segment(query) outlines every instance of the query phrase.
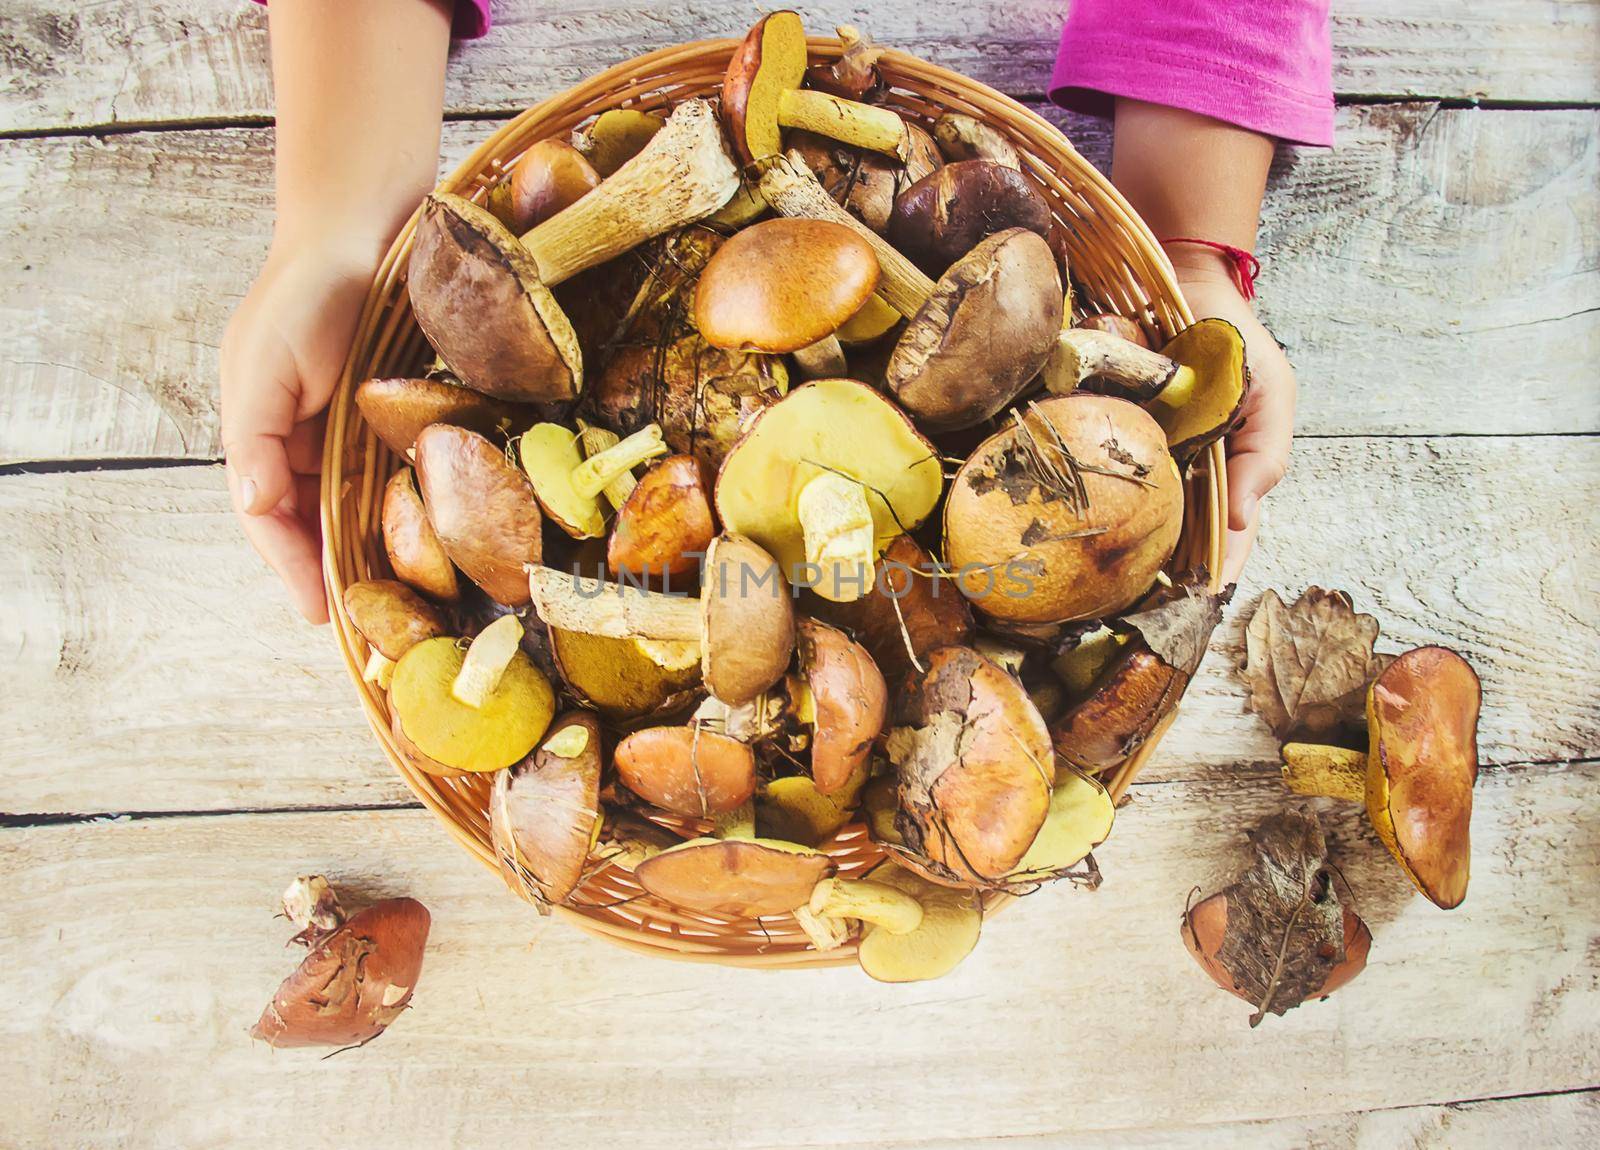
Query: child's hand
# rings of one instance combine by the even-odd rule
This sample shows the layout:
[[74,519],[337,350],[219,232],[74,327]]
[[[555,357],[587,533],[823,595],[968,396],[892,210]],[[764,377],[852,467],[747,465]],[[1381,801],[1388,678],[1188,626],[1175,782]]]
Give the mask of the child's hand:
[[1228,437],[1228,531],[1223,574],[1225,581],[1235,582],[1252,547],[1259,524],[1260,502],[1285,475],[1292,441],[1297,390],[1295,375],[1287,356],[1219,265],[1214,276],[1209,269],[1179,267],[1180,286],[1196,318],[1217,317],[1233,323],[1244,337],[1252,382],[1240,426]]
[[350,243],[304,242],[275,245],[263,269],[229,323],[221,344],[222,438],[233,505],[248,539],[284,582],[297,609],[312,623],[326,623],[328,612],[322,576],[319,492],[323,413],[339,376],[378,256],[370,245],[352,252]]

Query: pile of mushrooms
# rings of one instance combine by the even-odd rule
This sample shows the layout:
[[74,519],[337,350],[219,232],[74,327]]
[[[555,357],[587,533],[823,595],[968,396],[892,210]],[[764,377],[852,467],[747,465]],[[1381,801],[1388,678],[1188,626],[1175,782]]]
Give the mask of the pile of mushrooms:
[[[893,100],[868,40],[847,28],[844,59],[812,68],[799,16],[779,11],[759,21],[732,57],[719,98],[607,111],[566,139],[539,140],[473,197],[436,193],[420,209],[407,277],[412,309],[437,358],[411,377],[368,380],[355,395],[364,421],[402,464],[383,492],[384,570],[348,589],[344,615],[368,645],[366,688],[386,705],[396,751],[419,773],[485,776],[490,836],[508,885],[541,908],[590,905],[584,890],[600,871],[630,870],[645,896],[715,923],[789,919],[820,950],[852,943],[869,975],[897,982],[949,972],[976,944],[986,897],[1097,874],[1090,852],[1110,834],[1114,804],[1107,783],[1182,695],[1216,615],[1183,608],[1187,639],[1175,645],[1161,611],[1193,589],[1167,572],[1184,517],[1184,471],[1197,450],[1231,427],[1249,384],[1236,331],[1208,321],[1151,351],[1148,317],[1083,316],[1073,303],[1061,225],[1015,144],[1002,130],[960,113],[914,123]],[[841,878],[834,840],[864,822],[885,862]]]

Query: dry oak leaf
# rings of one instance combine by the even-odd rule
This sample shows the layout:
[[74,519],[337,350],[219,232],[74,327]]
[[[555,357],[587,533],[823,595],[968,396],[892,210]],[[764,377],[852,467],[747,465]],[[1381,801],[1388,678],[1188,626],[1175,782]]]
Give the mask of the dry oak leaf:
[[1362,724],[1366,689],[1390,659],[1373,653],[1380,626],[1374,616],[1356,613],[1347,592],[1309,587],[1295,603],[1287,606],[1273,589],[1265,591],[1247,627],[1244,677],[1249,690],[1249,704],[1281,739],[1292,731],[1322,735],[1348,724]]

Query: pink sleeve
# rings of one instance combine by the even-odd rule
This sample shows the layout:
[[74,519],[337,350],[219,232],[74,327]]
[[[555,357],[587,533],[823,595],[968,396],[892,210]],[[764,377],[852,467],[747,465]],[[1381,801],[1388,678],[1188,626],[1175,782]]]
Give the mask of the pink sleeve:
[[[490,0],[456,0],[454,7],[452,37],[456,39],[475,39],[484,36],[491,27]],[[259,4],[266,5],[269,0],[253,0]]]
[[1186,109],[1288,141],[1323,146],[1333,143],[1333,108],[1328,0],[1072,0],[1051,82],[1050,98],[1064,107],[1104,115],[1115,95]]

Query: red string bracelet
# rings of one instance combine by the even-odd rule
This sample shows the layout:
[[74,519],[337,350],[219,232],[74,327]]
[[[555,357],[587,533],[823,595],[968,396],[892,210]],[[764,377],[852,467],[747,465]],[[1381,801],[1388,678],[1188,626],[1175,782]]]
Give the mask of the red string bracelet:
[[1244,299],[1251,300],[1256,297],[1255,282],[1260,273],[1261,265],[1257,257],[1250,252],[1235,246],[1215,241],[1195,238],[1172,238],[1160,240],[1161,244],[1190,244],[1206,247],[1220,252],[1228,258],[1235,285]]

